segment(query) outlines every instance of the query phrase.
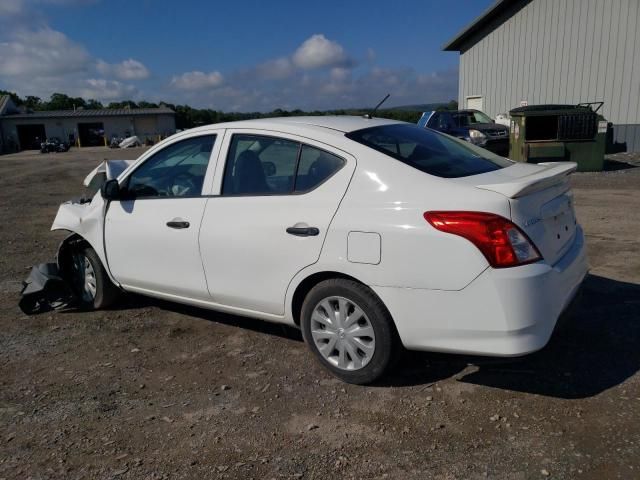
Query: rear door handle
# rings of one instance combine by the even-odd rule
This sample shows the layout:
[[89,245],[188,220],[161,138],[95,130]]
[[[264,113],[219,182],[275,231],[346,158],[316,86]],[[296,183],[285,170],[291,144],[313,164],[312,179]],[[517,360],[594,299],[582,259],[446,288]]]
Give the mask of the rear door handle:
[[319,229],[315,227],[288,227],[285,231],[289,234],[297,236],[315,236],[319,235]]
[[184,229],[189,228],[190,224],[188,221],[186,221],[179,219],[174,219],[172,220],[167,222],[166,224],[169,228],[178,229]]

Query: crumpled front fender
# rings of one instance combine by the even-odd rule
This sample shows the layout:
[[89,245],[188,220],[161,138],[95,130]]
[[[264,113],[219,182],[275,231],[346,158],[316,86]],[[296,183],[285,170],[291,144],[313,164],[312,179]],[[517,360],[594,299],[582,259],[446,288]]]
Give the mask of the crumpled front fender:
[[[98,192],[90,202],[80,203],[73,201],[66,202],[60,205],[58,211],[51,228],[52,231],[59,230],[66,230],[83,238],[95,250],[107,273],[114,284],[120,285],[112,276],[109,268],[106,256],[103,233],[104,227],[104,218],[107,204]],[[69,240],[69,236],[63,243]]]

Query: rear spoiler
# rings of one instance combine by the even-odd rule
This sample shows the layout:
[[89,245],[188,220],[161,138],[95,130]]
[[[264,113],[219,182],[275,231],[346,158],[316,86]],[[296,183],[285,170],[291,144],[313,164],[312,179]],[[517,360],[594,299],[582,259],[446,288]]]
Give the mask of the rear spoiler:
[[546,168],[524,176],[513,178],[512,180],[493,184],[477,185],[476,187],[482,189],[497,192],[509,198],[515,198],[527,195],[536,191],[542,190],[563,181],[566,177],[577,169],[577,162],[546,162],[537,164],[538,165]]

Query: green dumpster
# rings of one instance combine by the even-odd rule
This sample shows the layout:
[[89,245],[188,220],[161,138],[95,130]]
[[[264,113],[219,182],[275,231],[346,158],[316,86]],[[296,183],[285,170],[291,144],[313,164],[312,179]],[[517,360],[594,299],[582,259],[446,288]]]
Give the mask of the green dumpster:
[[515,161],[535,163],[561,161],[575,161],[578,165],[578,171],[599,171],[603,169],[606,143],[607,121],[597,113],[603,102],[594,102],[575,105],[535,105],[516,108],[510,111],[511,120],[510,133],[510,158]]

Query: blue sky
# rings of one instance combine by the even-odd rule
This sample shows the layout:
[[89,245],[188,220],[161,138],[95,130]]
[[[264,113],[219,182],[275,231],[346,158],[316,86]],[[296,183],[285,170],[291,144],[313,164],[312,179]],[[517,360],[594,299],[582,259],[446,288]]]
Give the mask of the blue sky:
[[94,98],[106,102],[125,99],[187,103],[195,107],[247,111],[280,108],[325,109],[372,105],[387,92],[392,94],[389,105],[445,101],[457,97],[457,53],[441,52],[441,46],[491,4],[493,0],[403,1],[268,1],[246,0],[232,2],[147,0],[0,0],[0,88],[45,98],[55,91]]

